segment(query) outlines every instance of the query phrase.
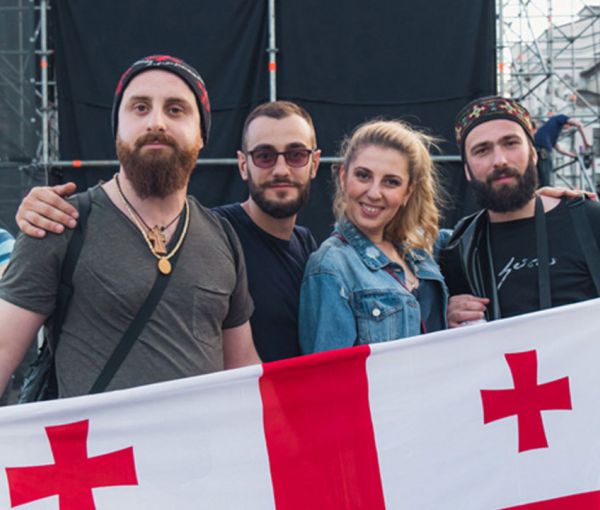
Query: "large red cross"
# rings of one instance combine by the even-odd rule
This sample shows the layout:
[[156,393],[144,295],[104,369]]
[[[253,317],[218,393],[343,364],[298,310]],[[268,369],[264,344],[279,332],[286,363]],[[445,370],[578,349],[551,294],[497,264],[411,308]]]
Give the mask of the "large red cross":
[[568,377],[537,385],[537,355],[536,350],[524,352],[504,354],[510,369],[514,383],[514,389],[494,390],[481,390],[481,395],[484,414],[484,424],[511,416],[516,415],[518,420],[519,452],[540,448],[548,447],[541,411],[548,410],[568,410],[572,409]]
[[86,445],[89,425],[88,419],[80,422],[46,428],[55,464],[38,466],[6,468],[12,508],[54,495],[59,495],[59,510],[96,510],[91,488],[121,485],[138,485],[132,447],[95,457],[88,457]]

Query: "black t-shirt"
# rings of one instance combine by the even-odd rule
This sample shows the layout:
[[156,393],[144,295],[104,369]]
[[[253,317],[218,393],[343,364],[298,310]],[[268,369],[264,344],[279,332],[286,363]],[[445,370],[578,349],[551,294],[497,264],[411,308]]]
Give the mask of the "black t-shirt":
[[[507,222],[490,224],[490,237],[493,261],[502,317],[509,317],[539,310],[538,271],[535,226],[535,218],[528,218]],[[549,251],[549,265],[552,306],[558,306],[598,297],[581,248],[578,241],[567,203],[563,200],[553,209],[546,213]],[[580,207],[585,207],[596,241],[600,247],[600,203],[588,201]]]
[[298,334],[298,312],[300,288],[305,266],[309,256],[318,246],[308,229],[296,225],[291,239],[287,241],[274,237],[258,227],[250,218],[238,202],[212,209],[231,223],[239,238],[244,252],[248,277],[249,289],[255,305],[255,310],[250,320],[255,344],[258,354],[264,362],[273,361],[292,357],[300,354]]

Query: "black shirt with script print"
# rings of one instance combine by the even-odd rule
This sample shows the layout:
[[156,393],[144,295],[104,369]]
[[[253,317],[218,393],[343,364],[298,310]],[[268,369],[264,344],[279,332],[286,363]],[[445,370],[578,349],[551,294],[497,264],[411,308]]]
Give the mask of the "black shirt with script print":
[[[502,317],[509,317],[539,310],[538,269],[534,217],[507,222],[490,224],[490,235],[493,261]],[[546,217],[548,235],[552,306],[558,306],[598,297],[578,241],[567,203],[564,199],[553,209],[547,212]],[[597,243],[600,247],[600,203],[588,201],[584,205]]]

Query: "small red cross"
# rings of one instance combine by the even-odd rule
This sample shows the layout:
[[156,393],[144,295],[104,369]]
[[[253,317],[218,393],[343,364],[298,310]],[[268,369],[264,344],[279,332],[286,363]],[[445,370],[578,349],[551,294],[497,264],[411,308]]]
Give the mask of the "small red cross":
[[540,448],[548,448],[541,412],[545,410],[572,410],[568,377],[537,385],[537,355],[536,350],[524,352],[504,354],[510,368],[514,384],[514,389],[494,390],[481,390],[481,395],[484,414],[484,424],[511,416],[518,415],[519,452]]
[[55,464],[38,466],[6,468],[12,508],[55,495],[59,495],[59,510],[96,510],[91,488],[124,485],[138,485],[132,447],[95,457],[89,458],[86,447],[89,424],[89,420],[46,428]]

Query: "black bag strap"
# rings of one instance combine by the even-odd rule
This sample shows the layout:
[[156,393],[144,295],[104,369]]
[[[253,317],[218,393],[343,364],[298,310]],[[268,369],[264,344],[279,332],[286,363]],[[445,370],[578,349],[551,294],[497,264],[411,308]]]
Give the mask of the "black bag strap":
[[53,355],[56,351],[64,321],[73,291],[72,280],[74,272],[83,245],[85,231],[91,206],[91,196],[89,190],[76,196],[78,204],[79,219],[68,244],[66,253],[61,267],[60,278],[57,294],[55,308],[52,315],[52,323],[49,348]]
[[536,238],[538,265],[538,277],[539,303],[540,309],[546,309],[551,307],[551,288],[549,270],[549,259],[546,220],[543,203],[540,197],[536,195],[535,208],[535,216]]
[[496,278],[495,269],[492,251],[491,234],[491,227],[488,219],[484,224],[482,233],[485,249],[484,249],[490,277],[489,294],[485,290],[485,280],[483,276],[483,270],[481,261],[476,265],[477,258],[473,256],[473,266],[472,270],[473,274],[478,274],[474,280],[481,280],[480,296],[487,296],[491,297],[490,304],[491,311],[486,311],[486,319],[496,320],[502,318]]
[[[163,274],[159,271],[153,286],[149,294],[117,345],[94,383],[88,393],[93,394],[100,393],[106,390],[111,381],[129,353],[156,307],[160,300],[169,280],[170,276],[174,271],[178,257],[183,249],[184,240],[183,244],[177,252],[170,258],[171,270],[170,274]],[[182,214],[175,232],[173,236],[173,240],[179,239],[185,223],[185,214]]]
[[582,250],[595,287],[598,294],[600,297],[600,252],[585,209],[582,205],[585,203],[585,199],[579,199],[568,204],[577,237]]
[[[538,265],[538,277],[539,309],[546,309],[551,307],[551,285],[549,271],[549,257],[546,219],[542,200],[536,196],[534,217],[535,223],[536,246]],[[486,224],[485,238],[486,242],[487,261],[489,265],[491,278],[491,304],[492,308],[491,317],[494,320],[502,317],[499,303],[498,292],[494,270],[494,264],[492,255],[489,224]]]

